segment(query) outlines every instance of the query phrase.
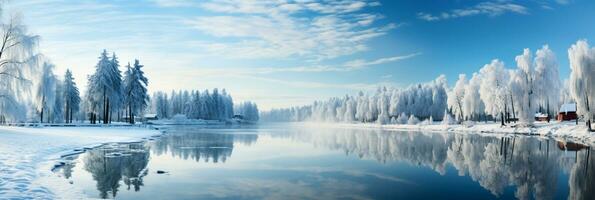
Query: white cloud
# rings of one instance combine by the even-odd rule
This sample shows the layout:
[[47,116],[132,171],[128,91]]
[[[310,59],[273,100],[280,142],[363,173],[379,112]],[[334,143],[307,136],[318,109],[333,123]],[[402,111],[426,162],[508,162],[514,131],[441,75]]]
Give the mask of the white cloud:
[[422,12],[418,13],[418,18],[428,21],[434,21],[451,19],[479,15],[485,15],[493,17],[501,15],[507,13],[528,14],[528,9],[524,6],[517,4],[504,1],[500,1],[496,2],[483,2],[471,7],[466,8],[462,9],[455,9],[445,12],[438,14],[434,14],[426,13]]
[[377,14],[361,12],[363,8],[373,4],[366,1],[328,1],[320,2],[302,1],[289,3],[274,1],[208,1],[200,4],[201,8],[215,14],[206,16],[199,16],[185,22],[202,33],[219,38],[219,41],[206,43],[203,47],[215,55],[224,55],[242,58],[286,58],[292,56],[302,56],[310,60],[322,60],[351,54],[367,50],[367,42],[371,39],[387,34],[390,29],[397,28],[395,24],[373,26],[382,16]]
[[235,69],[234,72],[239,72],[243,74],[263,74],[283,72],[345,72],[359,70],[363,69],[370,66],[383,64],[393,62],[409,59],[417,56],[422,54],[420,53],[414,53],[406,55],[400,56],[395,56],[376,59],[377,60],[368,61],[361,59],[352,60],[344,63],[345,64],[335,66],[333,65],[319,65],[309,66],[287,67],[263,67],[252,69],[246,70],[242,70],[242,68]]
[[361,59],[350,61],[344,64],[348,69],[359,69],[367,66],[374,65],[384,64],[385,63],[398,61],[407,59],[412,58],[416,56],[421,55],[421,53],[412,53],[414,54],[410,54],[402,56],[396,56],[384,58],[377,59],[372,61],[368,61]]

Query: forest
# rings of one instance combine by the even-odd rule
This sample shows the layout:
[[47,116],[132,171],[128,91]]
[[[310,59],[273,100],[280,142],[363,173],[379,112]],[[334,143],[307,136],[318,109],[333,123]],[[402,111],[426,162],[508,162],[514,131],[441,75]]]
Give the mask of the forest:
[[555,55],[546,44],[534,53],[525,48],[521,54],[515,57],[516,68],[506,68],[503,61],[496,59],[485,65],[477,72],[473,73],[470,78],[465,74],[460,74],[453,88],[447,85],[446,77],[442,75],[429,83],[414,84],[405,88],[393,88],[379,87],[375,92],[369,93],[360,92],[356,95],[332,98],[325,101],[317,101],[309,105],[272,110],[261,114],[262,121],[292,121],[357,122],[387,124],[416,124],[421,121],[443,121],[443,123],[461,123],[465,121],[498,121],[503,125],[509,123],[530,126],[534,123],[536,114],[544,114],[554,117],[562,103],[576,103],[577,112],[589,128],[595,115],[595,48],[590,47],[586,40],[579,40],[568,49],[568,57],[570,65],[570,77],[564,81],[560,81],[559,66]]

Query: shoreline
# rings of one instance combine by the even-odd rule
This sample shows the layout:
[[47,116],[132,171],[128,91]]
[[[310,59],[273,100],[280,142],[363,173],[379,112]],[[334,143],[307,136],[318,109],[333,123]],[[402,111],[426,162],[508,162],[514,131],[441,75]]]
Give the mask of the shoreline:
[[0,149],[0,168],[4,168],[0,175],[0,179],[8,181],[2,187],[2,197],[13,198],[50,199],[59,198],[80,198],[82,190],[71,184],[65,179],[53,173],[52,168],[58,163],[63,162],[64,155],[82,152],[89,148],[100,146],[106,143],[135,142],[141,142],[162,134],[162,132],[150,127],[127,126],[101,127],[52,127],[48,126],[28,127],[0,126],[0,139],[4,142]]
[[376,129],[394,131],[419,131],[438,132],[461,133],[468,133],[505,135],[512,134],[516,135],[539,136],[545,136],[564,139],[570,139],[591,145],[595,145],[595,132],[588,132],[587,127],[580,124],[576,126],[575,122],[536,122],[533,127],[513,127],[509,126],[501,127],[499,123],[483,122],[478,122],[471,124],[460,124],[444,125],[439,122],[435,122],[431,124],[419,124],[415,125],[401,124],[385,124],[385,125],[370,123],[336,123],[296,122],[292,122],[292,124],[301,124],[307,126],[311,126],[343,128],[353,128]]

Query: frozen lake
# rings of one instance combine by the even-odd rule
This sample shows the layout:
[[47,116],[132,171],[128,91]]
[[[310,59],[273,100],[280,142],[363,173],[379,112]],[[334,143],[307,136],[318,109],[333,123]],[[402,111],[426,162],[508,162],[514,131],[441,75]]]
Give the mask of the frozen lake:
[[148,142],[128,144],[109,144],[72,157],[72,162],[54,172],[67,180],[92,198],[143,199],[390,199],[595,199],[595,158],[594,151],[588,146],[550,138],[521,136],[385,131],[373,129],[320,128],[280,124],[255,127],[203,129],[191,126],[166,128],[163,137]]

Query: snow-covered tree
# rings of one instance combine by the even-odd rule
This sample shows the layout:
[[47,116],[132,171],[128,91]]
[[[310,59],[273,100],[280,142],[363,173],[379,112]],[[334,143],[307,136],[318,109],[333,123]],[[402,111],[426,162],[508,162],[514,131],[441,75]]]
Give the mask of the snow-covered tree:
[[64,122],[64,107],[65,100],[63,95],[64,91],[64,87],[61,81],[56,80],[55,84],[55,88],[54,93],[55,91],[53,106],[52,104],[51,110],[50,121],[54,123],[59,123]]
[[504,62],[497,60],[492,60],[491,63],[485,65],[480,71],[481,78],[480,91],[479,89],[480,99],[484,102],[486,114],[492,115],[493,117],[500,116],[502,125],[504,122],[504,117],[505,109],[507,101],[509,72],[504,68]]
[[110,116],[112,109],[116,110],[121,107],[122,93],[122,80],[119,68],[119,64],[115,52],[110,59],[106,50],[103,50],[97,63],[95,73],[90,78],[90,86],[87,90],[93,98],[90,100],[98,101],[94,103],[102,107],[102,119],[104,124],[109,123],[111,119]]
[[36,97],[37,105],[37,109],[39,112],[40,122],[44,122],[44,115],[45,113],[47,118],[49,122],[48,110],[53,107],[54,103],[55,93],[56,79],[53,70],[55,66],[47,61],[43,63],[42,72],[39,80]]
[[65,120],[66,123],[72,123],[73,117],[74,119],[73,115],[77,112],[78,112],[80,103],[81,102],[80,93],[74,81],[74,78],[70,69],[67,69],[65,74],[64,77],[63,87],[64,87],[62,96],[64,100],[65,106],[64,112]]
[[123,91],[125,99],[125,105],[128,109],[129,123],[134,124],[134,119],[135,115],[144,111],[148,104],[149,98],[147,91],[148,79],[144,75],[144,73],[141,68],[144,66],[139,63],[139,60],[135,60],[134,66],[132,67],[128,64],[125,71]]
[[532,62],[532,57],[530,49],[524,49],[523,54],[516,56],[515,59],[516,60],[518,69],[512,73],[511,81],[512,85],[509,89],[513,91],[511,95],[515,102],[511,104],[513,111],[516,106],[516,111],[518,114],[519,122],[527,124],[532,124],[534,120],[535,108],[535,97],[534,93],[535,87],[535,74]]
[[169,118],[170,116],[169,106],[167,94],[159,91],[154,93],[152,103],[153,101],[153,106],[156,113],[159,118]]
[[27,117],[27,105],[31,103],[30,88],[32,79],[37,77],[34,73],[39,64],[40,56],[37,51],[37,45],[39,36],[29,34],[26,27],[22,22],[21,17],[17,15],[13,15],[6,21],[0,21],[0,117],[2,121],[12,120],[10,121],[23,120]]
[[555,54],[550,50],[548,45],[544,45],[541,49],[537,50],[536,55],[534,62],[535,66],[535,93],[537,103],[539,107],[551,116],[553,116],[557,110],[557,109],[560,104],[560,98],[562,86],[560,79],[558,65]]
[[235,111],[237,115],[242,115],[244,120],[253,121],[258,121],[259,119],[259,113],[257,105],[255,103],[248,101],[247,102],[243,102],[238,105],[234,110]]
[[571,69],[569,83],[570,81],[570,93],[577,105],[577,114],[582,115],[585,120],[588,127],[591,128],[591,121],[595,116],[595,48],[590,47],[586,40],[579,40],[569,48],[568,55]]
[[450,109],[457,119],[459,121],[460,121],[464,120],[464,116],[466,116],[464,113],[464,102],[463,102],[465,94],[465,90],[467,83],[466,75],[465,74],[461,74],[460,73],[459,78],[455,84],[454,88],[453,89],[449,91],[448,96],[448,101],[447,101],[449,109]]
[[481,79],[480,74],[474,73],[469,82],[465,87],[465,90],[463,100],[463,112],[466,119],[475,120],[477,121],[480,120],[480,116],[483,116],[485,110],[483,101],[481,99],[479,91],[480,89]]
[[351,96],[347,95],[341,98],[331,98],[325,101],[317,101],[310,105],[285,109],[274,109],[268,112],[263,112],[261,118],[265,121],[269,120],[276,121],[283,121],[280,119],[288,119],[292,121],[300,121],[307,120],[333,122],[374,122],[382,124],[390,123],[397,120],[398,114],[413,115],[426,119],[431,117],[435,119],[442,119],[447,103],[446,80],[445,76],[441,75],[436,79],[427,83],[412,85],[404,89],[388,89],[385,87],[380,87],[372,94],[365,94],[361,91],[355,96]]

